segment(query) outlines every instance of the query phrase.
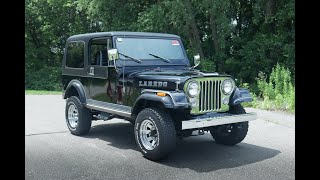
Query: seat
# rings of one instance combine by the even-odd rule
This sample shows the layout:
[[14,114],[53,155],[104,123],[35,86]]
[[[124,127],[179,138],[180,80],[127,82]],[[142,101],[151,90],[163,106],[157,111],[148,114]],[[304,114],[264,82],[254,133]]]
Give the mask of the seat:
[[107,51],[105,50],[106,51],[102,51],[102,57],[101,62],[102,60],[102,66],[107,66],[108,64],[108,60]]
[[97,51],[96,56],[96,65],[102,66],[102,58],[103,54],[102,56],[102,51]]

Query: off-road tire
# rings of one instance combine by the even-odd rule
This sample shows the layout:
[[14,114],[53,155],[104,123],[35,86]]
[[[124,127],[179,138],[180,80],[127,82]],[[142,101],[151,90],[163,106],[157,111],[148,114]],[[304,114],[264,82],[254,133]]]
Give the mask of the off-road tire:
[[[168,155],[175,149],[176,145],[176,133],[174,123],[171,117],[168,113],[161,109],[157,108],[144,108],[138,115],[136,119],[135,124],[134,130],[136,143],[138,145],[139,149],[144,156],[148,159],[155,161],[165,158]],[[156,142],[154,149],[148,150],[143,144],[141,138],[141,134],[140,127],[145,123],[144,121],[153,123],[157,131],[158,140],[154,142]]]
[[[215,126],[210,129],[210,132],[212,136],[218,144],[229,145],[234,145],[239,143],[246,137],[248,130],[248,122],[239,122],[241,123],[236,123],[224,125]],[[238,105],[232,106],[230,108],[228,112],[234,114],[242,114],[246,113],[245,109],[239,104]],[[227,131],[229,130],[230,132]]]
[[[82,135],[88,134],[89,131],[91,127],[92,117],[92,115],[91,110],[90,110],[82,105],[78,97],[74,96],[73,96],[69,98],[68,98],[66,102],[65,115],[66,119],[66,123],[68,128],[71,133],[71,134],[79,136]],[[78,112],[78,118],[77,125],[74,127],[71,126],[69,121],[68,118],[68,112],[69,108],[72,104],[74,106],[77,108]]]

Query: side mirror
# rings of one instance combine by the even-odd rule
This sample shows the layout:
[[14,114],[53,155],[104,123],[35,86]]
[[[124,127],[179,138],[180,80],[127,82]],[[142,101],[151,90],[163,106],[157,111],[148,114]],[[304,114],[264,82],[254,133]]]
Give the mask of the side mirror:
[[200,55],[198,54],[194,56],[194,64],[193,68],[197,67],[200,63]]
[[108,57],[109,61],[114,61],[118,59],[119,59],[119,57],[118,50],[116,49],[109,49],[108,52]]

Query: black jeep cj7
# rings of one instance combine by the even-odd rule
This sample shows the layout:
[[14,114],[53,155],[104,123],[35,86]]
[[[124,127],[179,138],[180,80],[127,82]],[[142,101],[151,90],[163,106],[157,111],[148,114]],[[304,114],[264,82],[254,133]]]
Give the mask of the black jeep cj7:
[[208,74],[194,69],[200,62],[199,54],[193,57],[195,66],[191,67],[184,48],[179,36],[169,34],[133,32],[99,32],[72,36],[67,39],[62,68],[63,98],[67,99],[65,111],[66,123],[71,133],[75,135],[83,135],[89,132],[92,120],[107,120],[118,117],[128,120],[134,125],[135,140],[140,150],[145,157],[152,160],[159,160],[175,149],[177,137],[185,137],[191,135],[194,130],[198,130],[200,135],[209,130],[216,142],[226,145],[235,145],[244,139],[248,130],[248,121],[257,119],[255,113],[246,113],[240,103],[252,101],[248,90],[236,87],[233,79],[230,75],[213,72]]

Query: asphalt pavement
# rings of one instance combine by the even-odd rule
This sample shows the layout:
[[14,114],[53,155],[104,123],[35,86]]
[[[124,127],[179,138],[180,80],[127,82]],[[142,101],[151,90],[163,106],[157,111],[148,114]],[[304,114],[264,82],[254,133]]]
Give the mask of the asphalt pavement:
[[216,144],[208,132],[201,136],[196,136],[196,132],[190,137],[178,141],[176,150],[165,159],[159,162],[155,162],[145,159],[139,151],[135,143],[133,132],[133,125],[126,121],[119,119],[113,119],[109,121],[94,121],[88,135],[82,137],[71,135],[66,127],[64,114],[65,102],[60,95],[25,95],[25,179],[29,180],[34,179],[45,180],[72,179],[148,179],[152,180],[163,179],[179,179],[183,180],[192,179],[204,179],[253,180],[266,179],[270,180],[295,179],[295,115],[279,112],[273,112],[248,108],[246,112],[258,112],[258,120],[250,122],[248,135],[242,142],[232,147]]

